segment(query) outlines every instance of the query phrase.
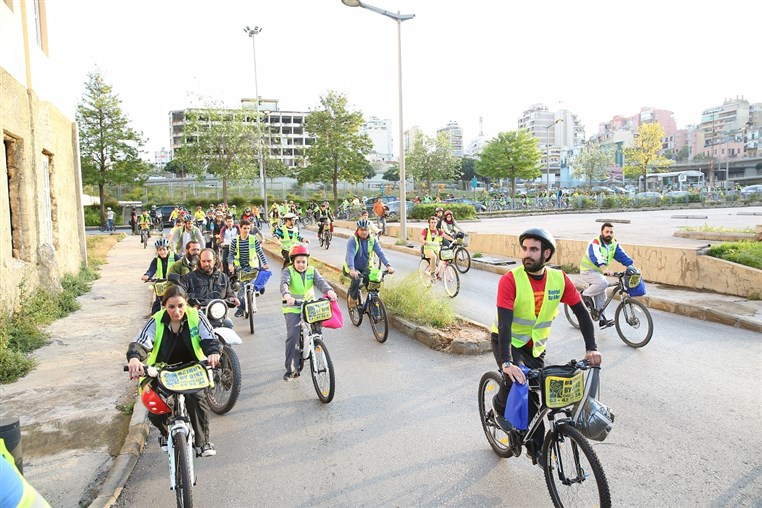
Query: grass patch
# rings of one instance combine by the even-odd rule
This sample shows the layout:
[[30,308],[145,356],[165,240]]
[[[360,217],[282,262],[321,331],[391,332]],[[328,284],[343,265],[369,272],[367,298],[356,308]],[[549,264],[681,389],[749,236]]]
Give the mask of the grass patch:
[[728,242],[713,246],[708,250],[708,255],[747,266],[758,269],[762,269],[762,242],[752,242],[743,241],[739,242]]
[[42,287],[32,291],[22,287],[20,308],[23,312],[0,314],[0,384],[10,383],[25,375],[35,367],[35,361],[27,355],[45,345],[48,338],[45,328],[54,321],[63,317],[81,308],[76,298],[89,291],[92,284],[99,276],[97,267],[105,263],[108,250],[126,235],[116,235],[87,237],[87,242],[90,267],[83,266],[77,275],[65,274],[62,278],[60,288],[52,288]]
[[568,274],[576,274],[580,273],[579,270],[579,264],[567,263],[566,264],[560,265],[559,268],[560,269],[564,272]]
[[472,254],[471,257],[475,259],[483,258],[485,256],[480,252],[476,252]]
[[680,229],[685,231],[694,232],[711,232],[734,233],[755,233],[754,228],[733,228],[718,226],[712,226],[705,224],[701,226],[681,226]]
[[413,273],[398,281],[386,280],[381,290],[381,297],[388,310],[392,314],[409,319],[419,324],[439,329],[452,325],[455,321],[455,314],[452,299],[437,294],[433,291],[422,287],[417,273]]
[[400,246],[407,246],[408,242],[404,240],[400,239],[397,239],[395,243],[395,245]]

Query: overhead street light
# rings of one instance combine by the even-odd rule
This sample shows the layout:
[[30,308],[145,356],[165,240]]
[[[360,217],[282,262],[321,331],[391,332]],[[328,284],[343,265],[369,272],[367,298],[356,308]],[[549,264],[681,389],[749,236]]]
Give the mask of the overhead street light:
[[261,196],[266,214],[268,209],[266,183],[262,151],[261,148],[262,135],[259,114],[259,105],[260,103],[258,91],[257,76],[256,55],[255,36],[262,31],[262,27],[256,26],[253,29],[247,26],[243,29],[252,40],[254,71],[255,101],[255,120],[257,128],[258,137],[257,142],[257,155],[261,184]]
[[343,4],[352,7],[361,7],[390,18],[396,21],[398,30],[398,97],[399,107],[398,124],[399,146],[399,167],[400,189],[400,239],[405,242],[407,241],[406,205],[406,182],[403,131],[403,110],[402,87],[402,60],[401,37],[401,22],[415,18],[415,14],[406,14],[394,13],[362,2],[358,0],[341,0]]
[[550,151],[550,147],[549,130],[554,127],[557,123],[563,122],[563,118],[559,118],[545,128],[546,130],[546,165],[547,169],[546,174],[546,192],[550,193],[550,159],[549,155]]

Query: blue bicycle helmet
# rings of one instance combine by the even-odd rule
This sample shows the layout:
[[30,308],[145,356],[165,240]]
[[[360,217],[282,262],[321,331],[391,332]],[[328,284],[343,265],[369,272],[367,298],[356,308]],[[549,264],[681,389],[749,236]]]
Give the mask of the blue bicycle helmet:
[[165,238],[160,238],[155,241],[154,245],[156,249],[163,247],[168,248],[169,246],[169,241]]

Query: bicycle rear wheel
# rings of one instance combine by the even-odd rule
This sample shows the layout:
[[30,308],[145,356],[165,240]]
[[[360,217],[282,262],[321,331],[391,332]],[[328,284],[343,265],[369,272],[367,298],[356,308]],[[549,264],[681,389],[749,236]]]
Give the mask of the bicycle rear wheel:
[[178,432],[173,437],[173,442],[175,465],[175,485],[174,487],[178,508],[188,508],[193,506],[192,491],[192,485],[193,481],[191,477],[188,450],[188,442],[185,434]]
[[580,327],[576,316],[570,306],[566,304],[564,304],[564,312],[566,317],[569,322],[575,329],[579,329]]
[[606,477],[600,462],[591,445],[578,430],[568,425],[560,425],[545,438],[542,456],[545,460],[544,471],[547,486],[555,507],[584,506],[595,506],[606,508],[611,506],[610,492]]
[[617,332],[622,340],[629,346],[635,348],[639,348],[645,346],[651,340],[653,332],[653,320],[647,307],[641,302],[632,298],[626,298],[618,306],[615,313],[615,323]]
[[378,342],[383,343],[388,339],[388,319],[384,304],[376,294],[375,296],[370,296],[369,309],[368,311],[371,327],[375,337]]
[[324,246],[324,235],[323,231],[320,231],[318,235],[319,246],[322,247]]
[[470,270],[471,266],[471,259],[470,254],[467,249],[463,247],[459,247],[456,251],[454,261],[455,266],[459,272],[465,274]]
[[332,361],[322,339],[315,339],[311,356],[311,373],[314,387],[319,398],[323,403],[329,403],[333,399],[335,392],[335,378]]
[[442,273],[442,281],[447,295],[451,298],[453,298],[458,295],[460,288],[460,282],[458,273],[452,264],[447,263]]
[[478,398],[480,418],[485,435],[493,451],[499,456],[505,458],[511,457],[513,454],[510,447],[510,437],[496,423],[494,419],[495,411],[493,405],[493,399],[498,393],[502,380],[500,375],[494,371],[484,373],[479,384]]

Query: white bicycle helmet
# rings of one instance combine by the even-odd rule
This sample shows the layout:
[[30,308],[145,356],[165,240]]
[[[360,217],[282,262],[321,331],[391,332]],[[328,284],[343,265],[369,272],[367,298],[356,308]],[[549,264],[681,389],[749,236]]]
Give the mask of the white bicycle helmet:
[[154,245],[156,249],[163,247],[168,248],[169,246],[169,241],[165,238],[160,238],[155,241]]

